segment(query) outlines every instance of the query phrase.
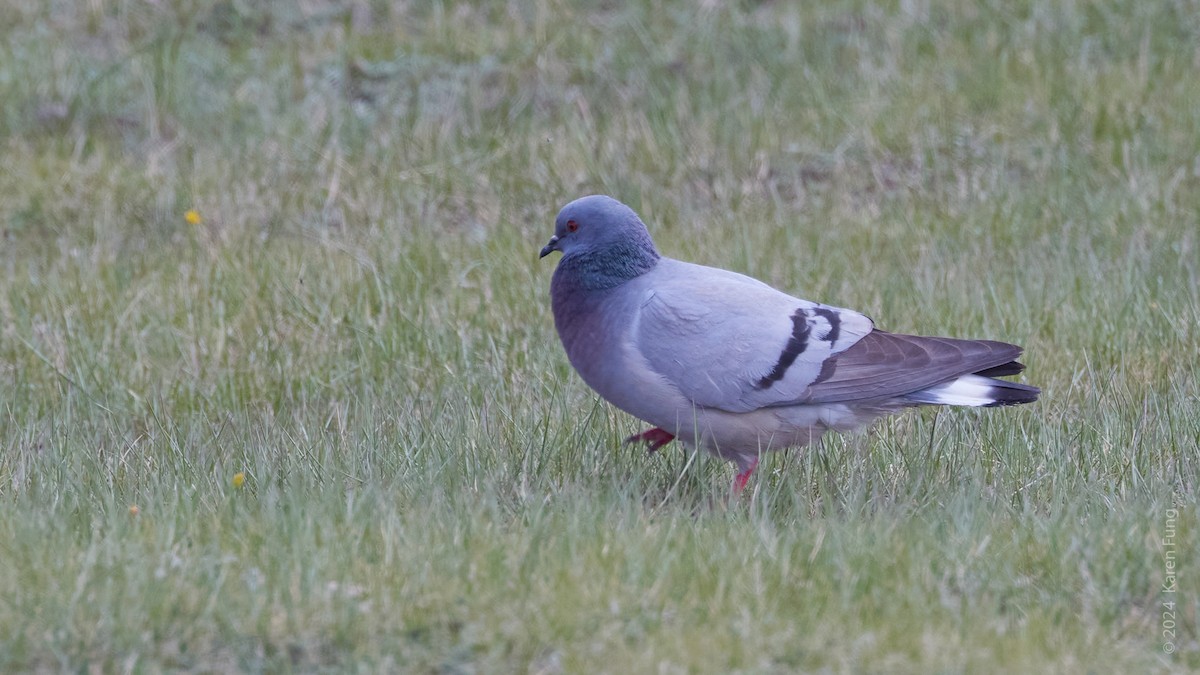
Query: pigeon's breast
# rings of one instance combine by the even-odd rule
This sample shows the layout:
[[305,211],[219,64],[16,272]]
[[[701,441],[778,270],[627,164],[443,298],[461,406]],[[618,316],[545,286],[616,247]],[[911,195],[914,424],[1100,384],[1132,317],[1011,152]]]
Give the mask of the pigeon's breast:
[[651,368],[637,349],[633,338],[642,295],[635,280],[616,288],[597,291],[573,288],[565,284],[555,284],[552,288],[552,306],[557,330],[570,362],[586,383],[610,403],[643,420],[664,428],[674,428],[680,418],[692,415],[692,405],[677,389]]

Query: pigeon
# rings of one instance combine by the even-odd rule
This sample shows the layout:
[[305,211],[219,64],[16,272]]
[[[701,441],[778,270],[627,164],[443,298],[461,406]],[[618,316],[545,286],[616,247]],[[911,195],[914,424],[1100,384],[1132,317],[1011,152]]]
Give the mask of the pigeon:
[[859,312],[800,299],[740,273],[674,260],[659,253],[643,221],[631,208],[609,196],[591,194],[566,204],[556,217],[555,231],[538,257],[558,251],[562,254],[551,279],[550,296],[555,326],[570,363],[588,385],[610,403],[654,427],[625,439],[627,443],[645,443],[652,452],[675,439],[736,464],[735,495],[742,491],[765,452],[808,446],[828,431],[845,432],[859,429],[886,415],[920,405],[1003,406],[1034,402],[1041,391],[1036,387],[997,378],[1022,372],[1021,347],[1003,342],[908,335],[877,330],[872,320]]

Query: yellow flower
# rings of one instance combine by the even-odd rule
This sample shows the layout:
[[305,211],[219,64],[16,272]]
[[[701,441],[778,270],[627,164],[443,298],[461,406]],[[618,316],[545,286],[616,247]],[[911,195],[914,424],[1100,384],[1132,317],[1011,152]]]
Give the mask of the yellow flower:
[[240,488],[244,485],[245,479],[245,472],[239,472],[233,475],[232,484],[234,488]]
[[139,506],[135,505],[131,505],[128,511],[131,516],[138,516],[140,512]]
[[199,225],[202,221],[200,213],[195,209],[190,209],[184,213],[185,221],[190,225]]

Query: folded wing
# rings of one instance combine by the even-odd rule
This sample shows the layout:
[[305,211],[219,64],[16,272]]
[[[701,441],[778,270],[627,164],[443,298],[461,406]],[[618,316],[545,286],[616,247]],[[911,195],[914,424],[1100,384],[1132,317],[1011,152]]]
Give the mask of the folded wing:
[[[987,378],[1018,373],[1024,367],[1015,361],[1022,349],[1004,342],[904,335],[875,330],[870,319],[855,311],[805,301],[780,292],[747,276],[671,260],[672,269],[643,294],[633,333],[637,349],[652,370],[678,388],[694,404],[734,412],[745,412],[765,407],[848,402],[948,403],[947,395],[922,396],[923,391],[973,373]],[[1036,398],[1036,388],[994,380],[1012,389],[1010,395]]]
[[652,369],[677,387],[687,398],[698,405],[734,412],[745,412],[768,406],[796,403],[821,376],[828,360],[852,346],[873,330],[871,320],[856,312],[797,299],[740,274],[671,261],[676,268],[659,278],[653,289],[644,292],[633,333],[637,348]]
[[[853,346],[829,361],[825,378],[813,384],[796,403],[823,403],[884,400],[906,396],[955,379],[961,376],[974,374],[988,378],[1019,373],[1024,367],[1014,360],[1021,354],[1021,348],[1004,342],[904,335],[875,330]],[[915,402],[940,402],[916,397],[909,399]]]

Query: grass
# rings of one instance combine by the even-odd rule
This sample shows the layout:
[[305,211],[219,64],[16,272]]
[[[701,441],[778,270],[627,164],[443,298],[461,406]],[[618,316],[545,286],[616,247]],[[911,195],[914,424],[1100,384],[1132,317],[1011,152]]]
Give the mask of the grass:
[[[176,2],[47,3],[5,0],[0,18],[0,670],[537,672],[1163,672],[1199,669],[1200,277],[1200,16],[1191,2],[1129,3],[586,3]],[[858,435],[768,459],[747,499],[726,503],[731,467],[669,447],[652,458],[618,443],[640,424],[600,402],[571,371],[554,335],[546,295],[552,264],[535,259],[562,202],[602,190],[637,207],[667,255],[746,272],[807,297],[864,311],[891,330],[1011,340],[1028,348],[1026,380],[1044,387],[1041,402],[1014,410],[913,412]]]

